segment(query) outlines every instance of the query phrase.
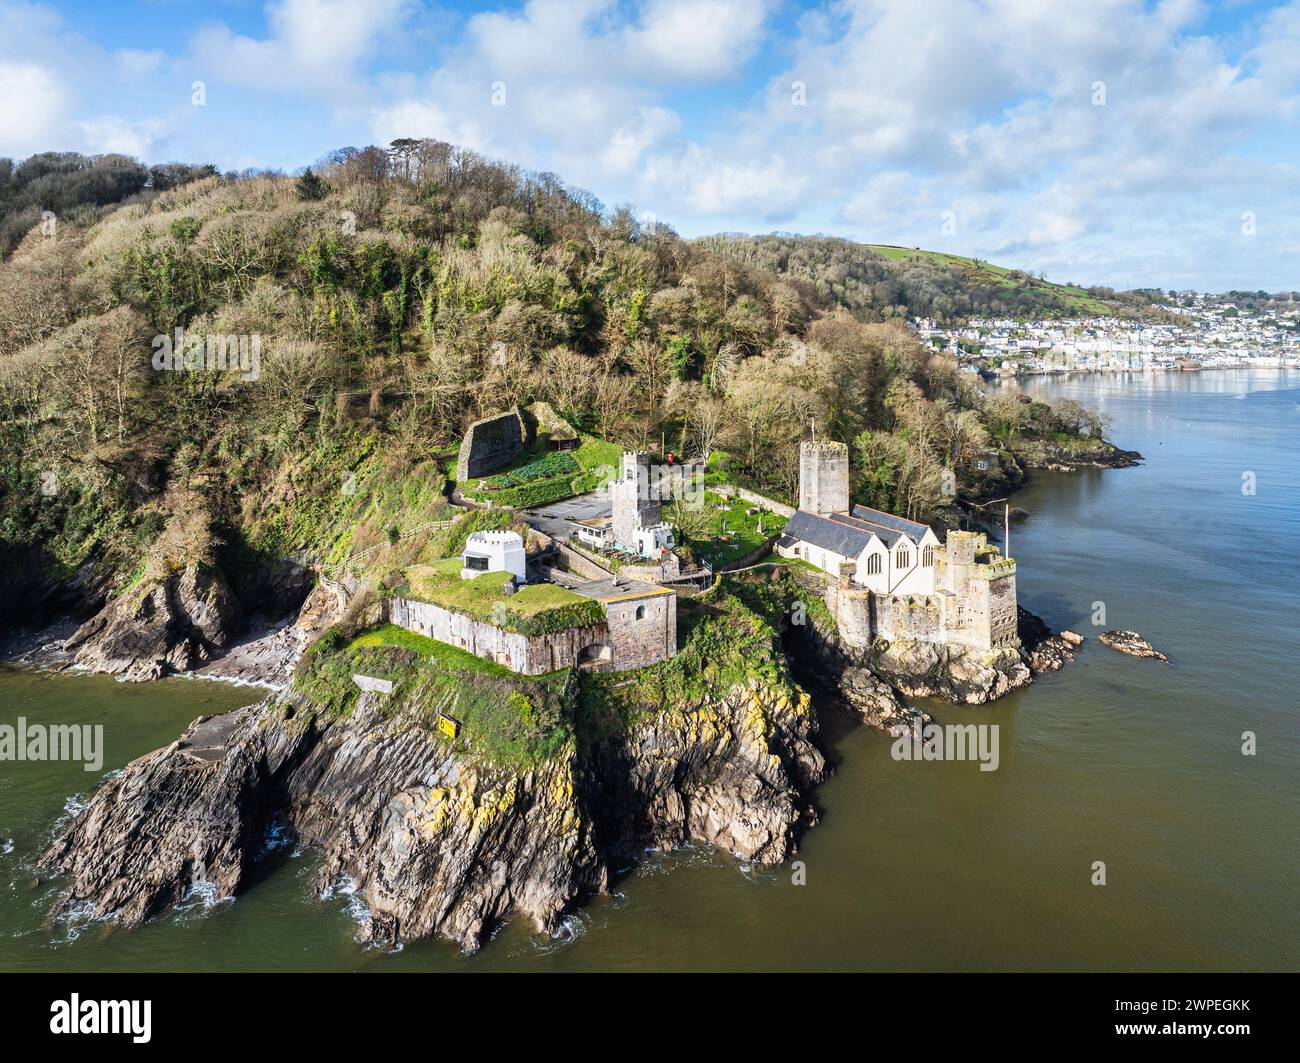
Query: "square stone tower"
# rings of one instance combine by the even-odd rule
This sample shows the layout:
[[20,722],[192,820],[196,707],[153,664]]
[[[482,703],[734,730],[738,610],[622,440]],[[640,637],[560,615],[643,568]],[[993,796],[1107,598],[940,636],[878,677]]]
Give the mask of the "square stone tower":
[[805,442],[800,445],[799,509],[816,514],[842,513],[849,511],[849,454],[847,445],[840,442]]
[[1018,619],[1016,581],[1016,561],[1000,557],[996,549],[989,546],[986,533],[950,530],[944,548],[937,554],[936,588],[947,593],[942,600],[946,640],[973,646],[983,650],[1016,645]]
[[656,484],[651,484],[652,474],[650,455],[628,451],[623,454],[618,478],[611,482],[610,491],[612,516],[611,531],[615,546],[639,553],[636,531],[652,527],[661,523],[661,508]]

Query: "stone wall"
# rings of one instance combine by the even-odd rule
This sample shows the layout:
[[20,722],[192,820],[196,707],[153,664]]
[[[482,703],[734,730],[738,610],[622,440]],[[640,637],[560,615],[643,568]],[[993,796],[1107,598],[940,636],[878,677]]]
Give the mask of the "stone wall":
[[667,558],[659,562],[640,564],[621,564],[618,569],[618,575],[626,579],[652,583],[657,583],[675,579],[681,575],[681,560],[674,554],[669,554]]
[[968,632],[971,643],[985,649],[1001,646],[1014,645],[1017,639],[1018,617],[1014,571],[999,573],[998,569],[1007,566],[1008,562],[1001,562],[996,565],[982,565],[975,568],[963,602],[967,615]]
[[794,507],[784,504],[753,491],[733,485],[719,485],[714,488],[709,488],[725,498],[738,497],[772,513],[788,518],[793,516],[796,511]]
[[577,665],[584,649],[611,645],[609,626],[605,623],[548,634],[530,636],[508,631],[430,603],[394,598],[389,602],[389,618],[392,623],[497,663],[521,674],[535,675]]
[[[647,666],[675,655],[677,646],[676,623],[677,599],[675,594],[668,593],[645,598],[609,601],[604,603],[610,638],[613,649],[613,670],[620,671]],[[643,616],[637,617],[637,610],[643,610]]]
[[554,540],[555,550],[562,561],[564,570],[589,580],[609,579],[613,574],[613,570],[604,567],[575,545],[558,540]]
[[1015,645],[1018,637],[1014,562],[1002,561],[971,566],[960,593],[881,595],[865,589],[845,586],[839,581],[825,577],[824,599],[847,645],[866,650],[876,638],[891,642],[903,640],[965,645],[981,650]]
[[837,442],[802,442],[800,448],[799,509],[816,514],[849,511],[849,455],[847,445]]
[[611,519],[610,532],[614,545],[624,549],[632,549],[636,540],[635,532],[639,528],[651,527],[661,522],[661,505],[657,492],[651,489],[651,459],[647,453],[624,452],[617,478],[610,485]]
[[509,412],[480,420],[471,425],[464,436],[459,453],[456,470],[456,479],[459,484],[491,474],[510,465],[523,455],[527,433],[520,411],[517,407]]

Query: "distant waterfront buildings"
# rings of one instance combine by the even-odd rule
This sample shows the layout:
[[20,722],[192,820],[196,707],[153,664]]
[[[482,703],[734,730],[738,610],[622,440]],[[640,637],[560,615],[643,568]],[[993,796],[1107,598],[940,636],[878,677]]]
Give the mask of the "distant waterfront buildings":
[[1150,322],[1103,317],[1021,322],[1010,318],[970,319],[959,325],[944,327],[927,318],[911,322],[921,337],[932,348],[954,354],[965,369],[987,373],[1022,374],[1163,369],[1300,366],[1300,304],[1286,302],[1253,311],[1199,295],[1187,306],[1165,305],[1158,307],[1181,320]]

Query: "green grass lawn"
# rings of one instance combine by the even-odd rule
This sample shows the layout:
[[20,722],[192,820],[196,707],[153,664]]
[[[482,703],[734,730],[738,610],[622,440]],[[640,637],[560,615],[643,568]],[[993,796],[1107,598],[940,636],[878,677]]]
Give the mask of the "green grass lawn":
[[531,508],[595,489],[616,473],[622,453],[620,445],[582,434],[578,448],[572,451],[556,452],[537,450],[526,454],[506,469],[462,485],[461,490],[469,498],[520,508]]
[[451,740],[437,728],[435,713],[446,713],[462,725],[453,748],[516,769],[530,767],[557,754],[573,732],[565,710],[572,677],[568,668],[537,676],[519,675],[491,661],[393,625],[382,625],[360,635],[340,651],[310,654],[295,679],[295,686],[310,696],[313,704],[323,711],[347,715],[360,695],[351,677],[355,673],[374,675],[395,682],[395,692],[380,704],[380,711],[403,710],[423,714],[432,735],[441,743]]
[[518,681],[535,681],[553,677],[558,673],[536,676],[527,676],[516,673],[505,667],[456,647],[432,639],[396,625],[386,624],[359,635],[347,646],[348,650],[390,646],[410,650],[449,670],[464,671]]
[[714,492],[705,491],[704,512],[708,522],[707,532],[689,537],[689,544],[698,557],[714,566],[730,563],[757,549],[784,528],[787,518],[762,510],[751,515],[748,511],[759,507],[738,497],[729,500]]
[[414,566],[406,572],[409,596],[512,631],[534,634],[597,623],[604,619],[600,603],[555,584],[546,583],[523,586],[510,595],[503,590],[512,577],[508,572],[486,572],[470,579],[460,579],[460,558],[451,558],[425,565]]

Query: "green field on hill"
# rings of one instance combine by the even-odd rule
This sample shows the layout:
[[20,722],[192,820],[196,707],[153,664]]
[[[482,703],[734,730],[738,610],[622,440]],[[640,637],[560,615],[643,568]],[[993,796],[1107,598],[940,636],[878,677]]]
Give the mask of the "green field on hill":
[[973,280],[1001,285],[1009,296],[1017,290],[1027,287],[1037,293],[1054,295],[1065,301],[1083,315],[1106,315],[1114,312],[1114,308],[1096,298],[1080,287],[1053,283],[1023,272],[992,264],[986,261],[942,252],[890,245],[866,244],[865,248],[893,262],[904,262],[910,259],[917,259],[944,266],[958,266],[969,271]]

